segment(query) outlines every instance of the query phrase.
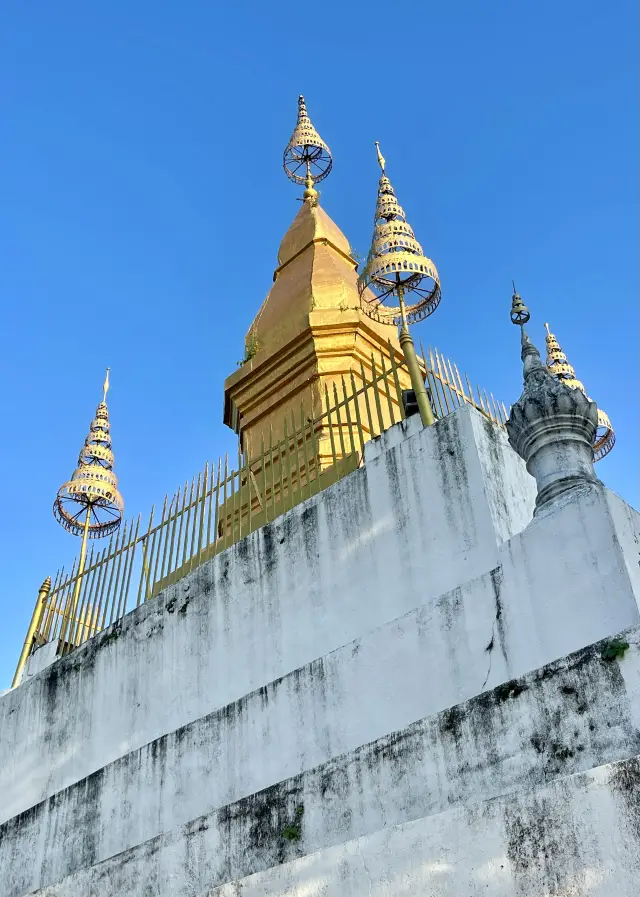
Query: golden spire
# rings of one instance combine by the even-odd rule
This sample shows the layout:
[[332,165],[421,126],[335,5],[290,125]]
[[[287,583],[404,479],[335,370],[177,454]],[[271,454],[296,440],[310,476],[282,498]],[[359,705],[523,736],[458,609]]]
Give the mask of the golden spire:
[[297,123],[292,135],[283,155],[283,166],[287,177],[295,183],[306,186],[303,199],[314,205],[317,201],[318,195],[313,186],[314,182],[319,182],[329,175],[332,165],[332,157],[329,147],[322,139],[311,122],[307,112],[304,98],[301,94],[298,100],[298,114]]
[[113,456],[106,396],[109,388],[109,369],[107,369],[103,390],[103,400],[98,407],[78,459],[78,465],[70,480],[60,487],[53,506],[54,515],[60,524],[73,534],[82,535],[86,527],[89,539],[109,535],[120,525],[124,504],[117,487],[117,478],[113,471]]
[[[379,182],[372,243],[366,263],[357,283],[363,312],[382,323],[394,323],[400,327],[399,340],[404,353],[423,424],[427,426],[434,423],[434,417],[424,383],[424,378],[418,363],[413,342],[407,324],[425,319],[437,308],[441,297],[439,275],[433,262],[425,256],[397,199],[390,181],[385,172],[386,163],[376,140],[377,159],[382,171]],[[405,298],[408,293],[413,294],[413,302],[407,306]]]
[[[547,331],[546,342],[547,354],[546,365],[550,373],[566,386],[573,389],[578,389],[587,396],[584,385],[576,376],[575,371],[562,350],[555,335],[550,331],[549,324],[545,322],[545,327]],[[602,409],[598,407],[598,425],[595,436],[593,449],[595,462],[609,454],[615,443],[615,434],[608,416]]]
[[[384,323],[395,323],[400,326],[424,319],[437,308],[441,297],[439,275],[433,262],[424,255],[422,247],[418,242],[385,172],[385,160],[376,141],[377,156],[382,172],[379,182],[372,243],[366,264],[359,279],[359,287],[363,300],[363,308],[367,314]],[[408,306],[401,300],[397,306],[385,304],[395,296],[405,295],[412,292],[417,300]],[[365,292],[369,287],[377,295],[371,300]]]

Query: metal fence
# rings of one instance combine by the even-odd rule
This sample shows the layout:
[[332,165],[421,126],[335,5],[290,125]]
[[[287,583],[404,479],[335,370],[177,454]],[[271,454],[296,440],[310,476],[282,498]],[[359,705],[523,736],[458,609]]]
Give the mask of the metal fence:
[[[75,648],[219,552],[223,551],[256,529],[355,470],[361,464],[364,445],[404,417],[401,382],[407,376],[390,346],[389,359],[371,360],[371,374],[363,366],[333,383],[331,393],[325,385],[321,412],[316,416],[307,413],[302,405],[285,419],[281,439],[274,439],[272,432],[263,440],[259,456],[249,459],[239,451],[233,468],[228,455],[214,463],[207,463],[200,473],[164,501],[159,511],[154,507],[144,525],[140,517],[126,522],[102,550],[92,549],[87,559],[77,600],[73,600],[78,574],[77,560],[69,571],[58,570],[36,630],[34,646],[60,639],[59,654]],[[435,349],[421,355],[435,417],[440,419],[463,404],[471,404],[496,423],[503,426],[507,418],[506,407],[478,388],[475,395],[468,379]]]

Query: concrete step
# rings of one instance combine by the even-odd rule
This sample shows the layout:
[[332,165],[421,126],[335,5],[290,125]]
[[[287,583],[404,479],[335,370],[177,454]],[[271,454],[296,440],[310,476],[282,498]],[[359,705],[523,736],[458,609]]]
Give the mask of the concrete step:
[[[549,786],[522,790],[469,807],[459,808],[391,827],[286,862],[254,874],[199,893],[199,897],[366,897],[548,897],[637,897],[640,877],[640,757],[568,777],[559,777]],[[189,891],[170,892],[186,896]],[[64,897],[75,897],[74,891]]]
[[[140,882],[170,876],[185,878],[195,862],[206,871],[205,885],[219,885],[280,864],[300,853],[309,854],[454,807],[470,808],[493,798],[632,757],[640,752],[640,631],[625,633],[631,646],[622,660],[604,661],[599,643],[529,674],[233,802],[216,803],[216,766],[221,743],[213,726],[208,742],[206,729],[176,739],[185,752],[151,750],[143,763],[140,757],[120,768],[117,781],[113,771],[104,771],[99,779],[92,777],[1,827],[0,880],[7,882],[6,897],[18,897],[48,883],[77,877],[87,892],[106,876],[121,881],[122,893],[141,893]],[[163,811],[171,818],[196,799],[210,808],[179,826],[162,826]],[[238,773],[257,759],[252,750],[242,762]],[[148,819],[158,827],[153,836],[144,837]]]
[[267,867],[210,888],[217,857],[207,825],[193,826],[191,843],[146,846],[135,867],[127,855],[118,856],[35,892],[34,897],[179,897],[441,897],[611,897],[636,897],[640,870],[640,758],[636,757],[570,776],[562,776],[546,786],[525,788],[493,799],[397,824],[308,853],[304,823],[299,841],[289,841],[276,860]]

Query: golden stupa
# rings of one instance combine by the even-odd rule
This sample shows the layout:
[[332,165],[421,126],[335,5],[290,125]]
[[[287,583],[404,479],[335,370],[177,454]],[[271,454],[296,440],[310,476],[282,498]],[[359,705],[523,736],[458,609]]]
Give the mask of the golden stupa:
[[[280,244],[271,289],[246,334],[244,363],[225,380],[224,422],[238,433],[243,451],[248,458],[258,457],[264,444],[282,439],[284,419],[299,418],[301,405],[306,413],[318,419],[326,409],[327,390],[333,402],[334,386],[342,396],[342,377],[354,378],[360,387],[363,369],[368,380],[380,372],[382,358],[388,369],[391,352],[399,366],[405,361],[394,324],[373,320],[364,313],[358,287],[357,264],[345,235],[321,206],[313,184],[327,176],[332,165],[331,152],[309,120],[303,96],[299,98],[298,123],[284,153],[284,171],[294,182],[306,184],[301,207]],[[333,463],[329,444],[333,433],[335,444],[340,447],[337,421],[323,423],[317,434],[321,470]],[[407,367],[399,367],[398,373],[402,389],[411,388]],[[397,419],[401,417],[396,394],[392,395]],[[387,393],[381,405],[388,407]],[[373,293],[368,301],[376,302]]]

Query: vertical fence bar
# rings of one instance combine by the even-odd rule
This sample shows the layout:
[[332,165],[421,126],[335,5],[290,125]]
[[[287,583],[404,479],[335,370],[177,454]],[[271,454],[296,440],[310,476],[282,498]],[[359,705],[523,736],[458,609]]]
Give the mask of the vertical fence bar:
[[106,551],[97,602],[94,618],[95,617],[93,625],[97,632],[99,631],[103,599],[107,580],[114,538],[112,533]]
[[64,576],[64,567],[58,570],[54,583],[54,587],[51,591],[48,598],[48,604],[45,617],[42,626],[42,633],[45,643],[49,641],[51,627],[55,614],[55,608],[61,586]]
[[110,623],[113,623],[117,618],[117,601],[124,553],[127,534],[125,530],[120,545],[120,550],[118,554],[115,580],[113,584],[113,589],[111,597],[111,618]]
[[342,457],[346,456],[346,451],[344,437],[342,422],[340,412],[340,405],[338,397],[337,388],[334,381],[333,386],[336,416],[338,427],[339,439]]
[[449,413],[449,408],[445,393],[438,372],[433,350],[429,347],[429,352],[430,366],[434,382],[436,385],[436,390],[443,413],[444,416]]
[[358,450],[361,456],[363,455],[364,441],[365,443],[364,436],[357,393],[355,378],[353,371],[350,372],[352,393],[354,400],[354,410],[356,421],[356,426],[360,445]]
[[[285,509],[284,475],[285,452],[287,451],[286,436],[283,430],[283,441],[278,443],[278,456],[280,480],[280,497],[281,513],[284,513]],[[280,445],[282,445],[282,454],[280,451]],[[285,428],[286,426],[286,415],[285,417]]]
[[222,506],[224,517],[222,522],[223,530],[223,537],[224,539],[223,546],[225,550],[229,543],[228,538],[228,516],[229,510],[227,506],[227,489],[229,473],[228,466],[228,453],[225,453],[224,479],[223,482],[223,499]]
[[369,429],[369,438],[374,438],[374,433],[373,419],[372,417],[369,398],[369,386],[367,382],[364,366],[362,360],[360,362],[361,378],[362,378],[365,407]]
[[184,534],[182,552],[181,566],[185,566],[188,557],[189,535],[189,530],[191,523],[191,513],[194,496],[195,484],[195,478],[192,478],[187,505],[184,514]]
[[378,431],[375,436],[381,435],[385,429],[380,397],[379,379],[376,370],[374,355],[371,353],[372,375],[373,378],[372,383],[376,408],[378,419]]
[[310,438],[313,456],[314,478],[317,486],[319,486],[320,467],[319,448],[319,443],[316,434],[316,419],[312,413],[309,424],[310,428]]
[[58,632],[58,636],[61,640],[65,634],[66,624],[70,613],[73,590],[75,584],[74,579],[76,574],[76,570],[79,569],[79,564],[78,559],[75,559],[72,566],[70,577],[68,582],[63,610],[60,619],[60,624],[57,628]]
[[79,594],[75,603],[74,613],[76,616],[70,620],[67,636],[67,640],[71,650],[76,645],[79,634],[82,615],[87,598],[87,593],[90,586],[91,568],[93,563],[94,551],[94,547],[92,546],[82,578]]
[[[106,590],[102,621],[100,628],[104,629],[107,624],[107,617],[110,616],[109,611],[109,607],[112,602],[112,588],[115,571],[122,534],[122,530],[118,530],[114,541],[112,557],[108,563],[109,571],[109,578]],[[113,620],[109,619],[109,625]]]
[[331,414],[329,393],[327,384],[325,382],[325,398],[327,410],[327,422],[329,430],[330,444],[332,456],[332,464],[335,465],[337,460],[335,440],[333,429],[333,423],[331,419]]
[[209,470],[209,463],[206,461],[203,477],[203,484],[201,498],[200,516],[199,519],[198,531],[197,554],[199,560],[202,554],[204,538],[206,502]]
[[140,528],[140,514],[138,514],[138,518],[136,521],[136,527],[131,545],[131,557],[129,561],[129,571],[127,574],[127,582],[126,587],[123,593],[123,601],[121,615],[125,615],[129,599],[131,584],[131,576],[136,557],[136,550],[138,546],[138,532]]
[[188,556],[189,562],[193,559],[195,552],[197,526],[199,517],[198,512],[198,503],[200,495],[200,485],[202,476],[199,472],[194,490],[193,503],[193,520],[191,528],[191,537]]
[[[241,504],[241,492],[240,469],[240,451],[238,446],[238,465],[237,488],[235,477],[232,473],[232,480],[233,496],[232,503],[233,507],[232,518],[233,523],[232,528],[232,545],[241,538],[241,515],[242,511]],[[238,517],[238,539],[235,538],[235,530],[236,512]]]
[[220,490],[222,469],[221,468],[222,461],[220,457],[218,461],[217,475],[215,491],[215,507],[214,530],[214,538],[217,543],[219,538],[220,512]]
[[474,397],[473,389],[470,382],[467,374],[465,372],[465,380],[468,391],[468,396],[469,394],[471,405],[472,403],[477,408],[477,404]]
[[443,364],[445,375],[449,388],[454,407],[460,407],[462,403],[461,398],[458,393],[457,386],[456,386],[452,368],[449,360],[443,356]]
[[[142,550],[141,569],[139,585],[136,601],[136,606],[140,606],[141,600],[143,583],[147,572],[147,564],[148,544],[149,534],[152,528],[154,509],[155,506],[152,507],[147,531],[142,538]],[[105,604],[105,615],[106,613],[106,602]],[[102,627],[104,629],[104,619]]]
[[356,451],[353,433],[353,428],[351,416],[349,408],[349,398],[347,394],[346,385],[344,378],[341,374],[341,380],[343,399],[345,410],[345,415],[351,448],[351,453],[357,452]]
[[175,569],[174,564],[174,552],[176,532],[178,525],[178,517],[180,513],[180,505],[181,487],[179,487],[176,492],[172,501],[172,505],[174,508],[172,517],[170,514],[170,522],[171,530],[166,568],[163,571],[163,577],[168,575]]
[[150,585],[152,589],[158,579],[157,575],[159,562],[161,551],[162,539],[168,537],[168,531],[166,527],[168,494],[165,494],[161,515],[161,519],[158,530],[158,548],[155,554],[153,569],[153,572]]
[[306,426],[303,403],[301,401],[301,406],[300,410],[301,414],[301,437],[303,444],[303,454],[305,470],[305,478],[307,489],[307,497],[311,497],[311,484],[309,464],[309,459],[307,439],[305,434]]
[[175,526],[174,502],[176,501],[176,495],[174,494],[169,505],[168,513],[165,530],[164,545],[161,565],[158,580],[163,580],[167,574],[170,565],[169,546],[173,544],[173,537]]
[[211,533],[213,513],[214,487],[214,466],[212,461],[211,468],[211,478],[208,496],[209,497],[207,515],[207,523],[206,546],[208,547],[211,543]]
[[389,387],[388,378],[383,354],[381,356],[382,383],[384,384],[390,419],[391,426],[395,425],[395,415],[391,393]]
[[398,404],[400,411],[400,419],[402,420],[405,418],[404,407],[402,400],[402,391],[399,378],[396,361],[395,360],[395,353],[390,341],[388,342],[390,363],[396,391]]
[[271,481],[271,494],[272,516],[272,521],[276,516],[275,487],[275,472],[274,467],[273,444],[273,430],[270,423],[269,442],[270,463]]
[[[285,414],[284,421],[284,436],[286,452],[288,489],[287,502],[283,510],[293,507],[293,478],[291,462],[291,449],[289,437],[287,416]],[[266,493],[265,495],[265,504],[266,502]]]

